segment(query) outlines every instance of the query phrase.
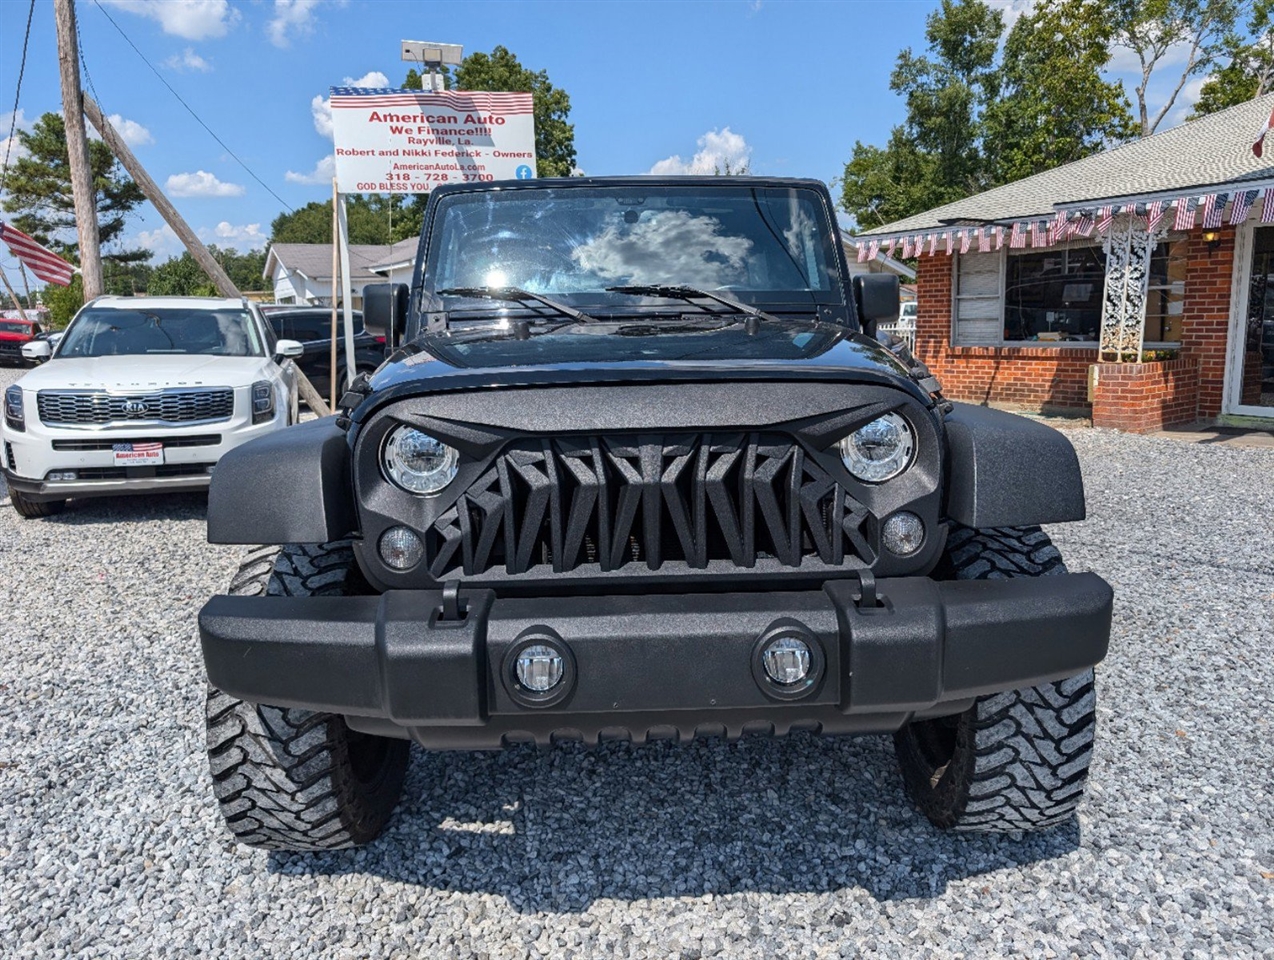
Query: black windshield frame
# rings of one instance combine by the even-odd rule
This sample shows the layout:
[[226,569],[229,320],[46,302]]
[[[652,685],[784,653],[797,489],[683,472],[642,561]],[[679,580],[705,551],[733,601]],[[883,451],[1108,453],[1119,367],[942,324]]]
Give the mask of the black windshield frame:
[[[436,291],[457,285],[457,273],[442,256],[447,215],[467,204],[488,209],[499,203],[546,206],[559,202],[569,211],[574,200],[596,205],[614,203],[617,216],[634,207],[660,211],[680,210],[699,202],[705,209],[735,212],[754,206],[760,214],[752,220],[750,240],[765,232],[776,239],[765,252],[770,258],[765,265],[778,273],[778,249],[800,269],[799,257],[792,253],[793,237],[782,233],[782,222],[776,224],[773,211],[780,202],[801,214],[799,242],[810,269],[798,275],[805,284],[766,290],[731,286],[725,291],[738,300],[775,313],[804,315],[852,326],[852,307],[848,301],[844,259],[825,187],[817,182],[724,178],[622,178],[614,180],[551,181],[493,190],[441,190],[431,198],[412,296],[413,315],[446,313],[448,321],[530,313],[530,307],[437,296]],[[687,305],[660,298],[607,293],[604,288],[634,277],[599,276],[595,290],[536,290],[577,308],[605,318],[687,312]],[[728,231],[718,222],[712,240]],[[654,198],[657,204],[646,207],[642,197]],[[787,223],[795,233],[795,211]],[[655,279],[672,280],[673,273]],[[566,247],[574,258],[576,247]],[[518,236],[510,242],[527,242]]]

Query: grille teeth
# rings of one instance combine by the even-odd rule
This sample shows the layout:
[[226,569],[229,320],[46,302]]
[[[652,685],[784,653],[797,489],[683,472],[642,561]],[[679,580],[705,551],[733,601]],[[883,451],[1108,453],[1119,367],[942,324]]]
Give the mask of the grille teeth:
[[41,422],[50,425],[94,425],[122,422],[194,423],[227,420],[233,413],[233,390],[229,388],[214,388],[203,390],[168,390],[134,394],[111,394],[99,391],[38,391],[37,408]]
[[648,435],[599,439],[556,438],[514,441],[433,525],[428,545],[431,576],[477,576],[502,567],[508,575],[570,571],[586,564],[611,573],[625,568],[657,570],[669,561],[704,570],[712,561],[726,561],[739,568],[755,568],[759,562],[799,568],[806,560],[832,565],[874,561],[866,530],[869,514],[789,436],[761,433]]

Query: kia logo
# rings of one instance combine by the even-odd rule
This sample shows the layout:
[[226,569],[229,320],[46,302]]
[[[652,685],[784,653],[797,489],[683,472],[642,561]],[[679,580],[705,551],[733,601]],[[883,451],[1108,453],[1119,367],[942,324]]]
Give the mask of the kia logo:
[[128,414],[142,414],[147,412],[149,408],[145,401],[138,399],[129,399],[124,402],[123,407],[123,411]]

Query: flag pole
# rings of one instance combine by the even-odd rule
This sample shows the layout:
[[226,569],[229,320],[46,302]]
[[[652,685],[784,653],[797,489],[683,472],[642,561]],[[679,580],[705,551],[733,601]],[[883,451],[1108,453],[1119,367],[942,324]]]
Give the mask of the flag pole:
[[22,305],[12,287],[2,267],[0,267],[0,278],[11,299],[12,299],[19,314],[23,321],[28,321],[28,318]]

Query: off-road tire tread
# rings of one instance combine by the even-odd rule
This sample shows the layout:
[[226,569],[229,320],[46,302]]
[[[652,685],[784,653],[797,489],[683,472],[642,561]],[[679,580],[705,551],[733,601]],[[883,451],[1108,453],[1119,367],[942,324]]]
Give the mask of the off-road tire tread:
[[[945,768],[934,769],[917,745],[910,724],[894,736],[909,793],[922,811],[938,826],[963,831],[996,832],[1030,831],[1062,823],[1073,815],[1083,794],[1094,743],[1095,723],[1094,672],[1090,669],[1073,677],[1033,687],[983,696],[956,721],[956,750]],[[992,579],[1063,574],[1067,571],[1059,553],[1039,527],[975,530],[957,526],[950,531],[944,566],[937,575],[958,579]]]
[[[387,741],[388,753],[381,772],[371,786],[359,784],[353,776],[349,752],[350,732],[340,716],[300,709],[246,703],[209,685],[206,705],[207,747],[214,791],[229,829],[241,843],[276,850],[322,851],[362,845],[379,834],[398,799],[407,764],[408,744],[404,741]],[[345,594],[356,579],[353,554],[348,540],[318,545],[265,546],[252,549],[231,581],[231,596],[328,596]]]
[[66,500],[37,501],[28,498],[20,492],[10,488],[9,493],[11,502],[15,510],[21,517],[33,519],[47,517],[61,513],[66,505]]

